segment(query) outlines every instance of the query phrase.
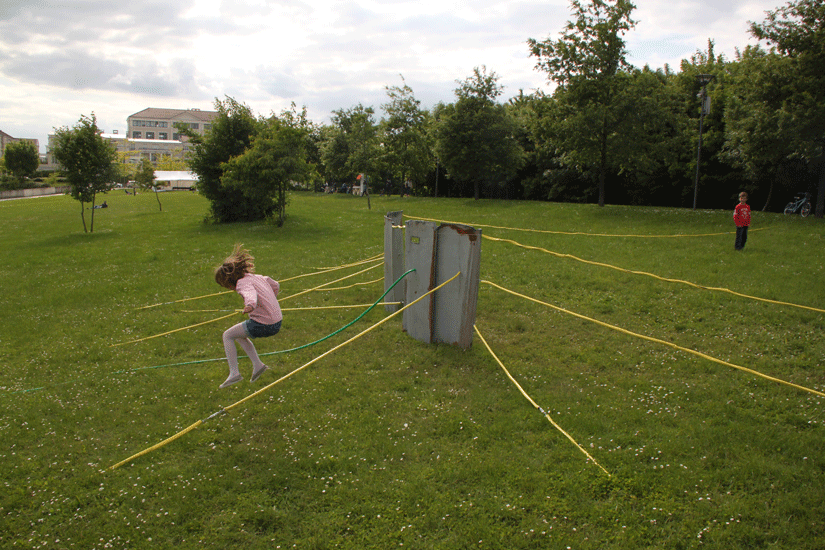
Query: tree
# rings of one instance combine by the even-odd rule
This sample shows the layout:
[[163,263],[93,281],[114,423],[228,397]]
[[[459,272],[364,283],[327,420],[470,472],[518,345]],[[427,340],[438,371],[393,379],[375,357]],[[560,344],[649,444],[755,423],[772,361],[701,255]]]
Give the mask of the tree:
[[181,157],[183,156],[177,157],[173,154],[163,154],[158,160],[154,167],[158,170],[167,171],[183,171],[188,169],[187,161]]
[[415,185],[423,180],[433,165],[431,150],[428,142],[426,128],[428,113],[420,108],[420,101],[415,98],[413,91],[406,83],[402,77],[403,86],[385,87],[390,101],[382,106],[388,117],[382,121],[381,126],[384,148],[384,161],[398,177],[402,185],[409,179]]
[[581,126],[569,126],[578,133],[576,148],[571,150],[567,162],[598,166],[599,206],[605,206],[605,179],[609,169],[610,153],[609,141],[615,134],[615,128],[623,113],[617,106],[620,84],[619,73],[630,68],[626,60],[626,50],[623,35],[636,25],[630,16],[635,7],[629,0],[591,0],[586,6],[579,0],[571,1],[576,20],[568,22],[558,41],[528,39],[531,55],[539,58],[535,68],[546,71],[549,79],[557,83],[561,92],[567,94],[566,100],[570,113],[586,124],[586,130],[577,131]]
[[[782,182],[779,176],[781,168],[794,154],[796,133],[788,112],[777,107],[775,96],[778,92],[791,86],[794,78],[790,60],[775,53],[769,53],[756,46],[749,46],[739,55],[733,71],[734,87],[725,116],[725,137],[724,152],[733,164],[742,168],[749,180],[755,184],[767,184],[768,191],[762,210],[768,210],[778,183]],[[765,98],[768,89],[775,99]]]
[[104,140],[96,124],[96,118],[93,113],[90,117],[82,116],[71,131],[67,126],[55,130],[54,156],[69,182],[71,197],[81,202],[81,215],[85,232],[87,232],[85,217],[85,203],[91,203],[92,207],[91,223],[88,232],[93,232],[94,224],[94,207],[96,194],[110,190],[117,175],[115,163],[117,157],[115,148]]
[[117,181],[122,184],[127,185],[135,180],[135,173],[138,166],[140,155],[140,151],[134,150],[132,151],[118,151],[116,154]]
[[249,107],[227,96],[225,101],[216,100],[217,117],[213,121],[211,130],[202,136],[188,129],[181,130],[195,145],[193,154],[189,162],[191,168],[199,177],[198,191],[210,202],[211,219],[218,223],[264,219],[271,211],[268,206],[250,203],[240,186],[225,186],[222,181],[226,163],[232,158],[243,154],[250,146],[252,141],[262,125],[261,121],[256,118]]
[[144,157],[141,160],[135,172],[135,183],[138,188],[145,191],[152,191],[156,194],[156,199],[159,205],[159,210],[162,211],[162,205],[159,198],[158,189],[157,185],[155,183],[155,174],[154,167],[150,160]]
[[40,161],[39,154],[34,144],[29,141],[10,142],[5,148],[4,157],[5,168],[15,177],[18,178],[20,184],[22,185],[25,178],[34,176],[37,170]]
[[820,166],[820,177],[816,216],[821,219],[825,213],[825,120],[825,21],[825,4],[820,0],[798,0],[767,14],[766,20],[762,24],[751,23],[750,31],[753,36],[768,43],[772,51],[788,58],[792,83],[781,90],[762,90],[763,99],[793,126],[794,136],[791,145],[794,155]]
[[280,120],[287,126],[302,130],[305,146],[306,162],[312,165],[313,169],[310,176],[312,181],[307,180],[302,182],[305,186],[312,186],[313,190],[320,188],[317,184],[321,178],[319,171],[323,164],[321,147],[322,141],[322,127],[309,119],[306,105],[299,109],[293,101],[289,109],[283,109],[279,116]]
[[332,134],[332,142],[327,144],[324,160],[328,165],[332,165],[336,172],[336,176],[344,181],[352,182],[357,174],[370,172],[375,168],[379,154],[378,133],[378,126],[375,121],[375,110],[371,107],[365,107],[359,104],[349,109],[341,109],[332,112],[332,124],[335,130]]
[[314,167],[307,161],[307,152],[306,129],[302,128],[300,123],[287,118],[283,119],[273,116],[265,124],[252,141],[251,146],[242,154],[232,158],[223,165],[224,172],[221,181],[223,187],[241,194],[245,198],[246,202],[267,215],[277,213],[277,225],[282,226],[285,220],[285,209],[287,202],[287,190],[291,181],[299,181],[312,176]]
[[493,186],[505,184],[507,180],[513,177],[524,161],[524,154],[515,137],[517,129],[515,120],[503,105],[494,101],[503,92],[495,72],[487,74],[486,67],[476,67],[472,76],[460,82],[456,91],[457,103],[441,107],[436,111],[439,121],[436,132],[437,137],[436,148],[438,155],[452,178],[473,185],[473,196],[477,201],[480,196],[480,187],[483,182]]
[[349,109],[341,109],[333,112],[331,119],[333,128],[327,132],[326,139],[323,148],[323,159],[327,173],[335,180],[352,184],[359,173],[366,177],[376,169],[381,152],[378,136],[378,127],[374,118],[374,109],[359,104]]

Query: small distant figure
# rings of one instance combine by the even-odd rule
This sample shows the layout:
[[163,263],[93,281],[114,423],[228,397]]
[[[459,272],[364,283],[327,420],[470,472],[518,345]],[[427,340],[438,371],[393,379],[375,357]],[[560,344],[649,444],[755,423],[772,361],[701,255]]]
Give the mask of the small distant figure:
[[235,291],[243,297],[244,303],[243,313],[249,314],[249,319],[233,326],[225,331],[222,337],[229,368],[228,378],[219,386],[222,390],[244,379],[239,371],[236,342],[240,345],[254,365],[250,381],[255,382],[268,368],[260,359],[251,339],[272,336],[280,331],[282,320],[282,314],[277,297],[280,289],[279,283],[269,277],[254,274],[254,258],[240,244],[236,244],[232,254],[215,271],[215,280],[222,287]]
[[747,192],[742,191],[739,195],[739,203],[735,208],[733,215],[734,221],[737,227],[735,242],[735,250],[743,250],[747,241],[747,236],[751,218],[751,207],[747,204],[748,196]]
[[106,201],[105,200],[102,204],[93,206],[95,207],[93,208],[96,209],[108,208],[108,205]]

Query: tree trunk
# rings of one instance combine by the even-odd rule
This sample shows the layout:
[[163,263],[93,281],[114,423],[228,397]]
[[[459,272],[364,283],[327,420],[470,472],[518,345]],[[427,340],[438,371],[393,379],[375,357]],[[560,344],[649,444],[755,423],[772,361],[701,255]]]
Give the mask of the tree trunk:
[[156,187],[155,189],[155,193],[157,201],[158,202],[160,211],[162,211],[162,207],[161,202],[160,202],[158,193]]
[[771,200],[774,187],[774,182],[772,177],[769,188],[769,193],[765,203],[762,209],[763,212],[767,211],[767,209],[769,205]]
[[601,208],[605,206],[605,184],[607,165],[607,123],[606,116],[603,116],[603,125],[601,139],[601,143],[599,177],[599,200],[598,204]]
[[820,179],[818,188],[816,209],[815,216],[821,219],[825,213],[825,159],[824,157],[820,169]]
[[91,212],[90,231],[88,232],[93,233],[94,227],[94,214],[95,214],[94,210],[95,204],[96,194],[93,194],[92,203],[91,201],[92,207]]
[[434,191],[434,198],[438,198],[438,192],[439,172],[439,164],[437,160],[436,165],[436,173]]
[[84,233],[88,233],[88,231],[85,218],[85,204],[86,203],[80,202],[81,206],[81,216],[83,224],[84,229]]

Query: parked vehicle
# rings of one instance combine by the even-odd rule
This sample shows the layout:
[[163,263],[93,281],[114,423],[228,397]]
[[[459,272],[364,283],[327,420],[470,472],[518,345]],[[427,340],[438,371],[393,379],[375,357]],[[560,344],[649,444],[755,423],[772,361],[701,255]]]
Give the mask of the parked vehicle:
[[812,208],[810,200],[810,193],[800,193],[802,192],[796,194],[793,200],[786,205],[784,212],[785,215],[795,214],[798,213],[803,217],[807,217]]

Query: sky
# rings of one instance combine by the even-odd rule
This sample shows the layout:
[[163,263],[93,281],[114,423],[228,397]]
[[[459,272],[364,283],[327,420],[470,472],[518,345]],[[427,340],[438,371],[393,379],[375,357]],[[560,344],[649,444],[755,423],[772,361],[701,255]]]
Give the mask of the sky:
[[[214,110],[215,100],[231,97],[249,106],[256,115],[269,116],[295,105],[306,106],[311,120],[328,124],[331,111],[361,105],[375,107],[379,120],[388,88],[408,84],[424,109],[455,100],[454,90],[480,66],[497,75],[504,90],[500,100],[536,90],[553,91],[545,73],[535,70],[536,58],[529,57],[528,38],[556,40],[572,13],[568,0],[155,0],[0,0],[0,130],[14,137],[39,139],[42,154],[55,127],[73,127],[81,116],[94,114],[102,131],[126,133],[126,117],[149,107],[161,108]],[[632,18],[638,23],[625,37],[631,65],[679,69],[680,62],[714,41],[716,53],[733,60],[736,51],[756,42],[748,33],[749,21],[764,22],[765,13],[787,3],[779,0],[636,0]]]

